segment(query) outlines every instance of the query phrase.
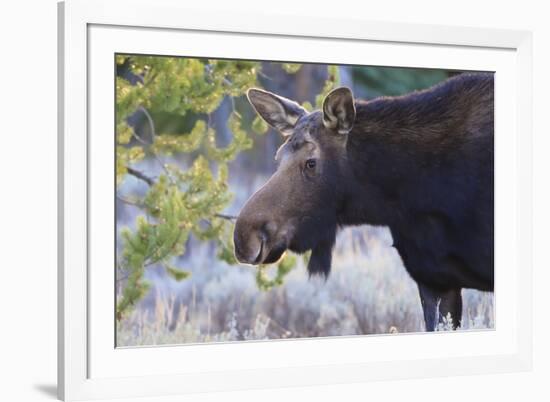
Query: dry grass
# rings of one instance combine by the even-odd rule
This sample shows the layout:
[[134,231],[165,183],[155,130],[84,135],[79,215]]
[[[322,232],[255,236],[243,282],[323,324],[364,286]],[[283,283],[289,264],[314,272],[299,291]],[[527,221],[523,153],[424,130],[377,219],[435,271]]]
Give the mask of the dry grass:
[[[421,308],[416,285],[406,272],[396,251],[391,245],[391,237],[387,229],[368,227],[347,228],[339,234],[333,260],[333,270],[327,282],[319,278],[308,279],[304,264],[300,259],[298,265],[287,277],[284,285],[265,292],[258,290],[254,279],[255,267],[229,266],[217,260],[210,245],[197,243],[192,245],[190,255],[180,260],[181,266],[193,272],[192,278],[179,283],[164,278],[159,270],[150,273],[149,278],[153,285],[153,291],[117,329],[117,342],[118,346],[128,346],[291,338],[413,332],[424,331]],[[464,313],[462,319],[462,329],[494,328],[493,294],[464,289]]]

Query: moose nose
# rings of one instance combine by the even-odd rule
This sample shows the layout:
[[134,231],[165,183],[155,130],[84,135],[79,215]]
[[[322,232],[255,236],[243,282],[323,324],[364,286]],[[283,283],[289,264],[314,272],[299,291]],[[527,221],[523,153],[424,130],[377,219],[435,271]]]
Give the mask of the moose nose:
[[259,241],[254,241],[253,243],[255,247],[248,247],[241,245],[241,243],[237,241],[235,243],[235,255],[237,259],[240,263],[252,264],[253,265],[261,263],[261,259],[263,250],[263,242],[260,238]]
[[261,263],[262,256],[264,248],[264,244],[266,239],[264,234],[260,231],[248,229],[245,225],[239,224],[238,220],[235,228],[234,235],[235,255],[238,261],[242,263],[253,264],[257,264]]
[[269,240],[270,229],[273,229],[274,224],[270,223],[263,223],[258,221],[252,222],[246,219],[237,219],[234,232],[235,256],[239,262],[256,265],[262,263],[268,248],[266,245]]
[[262,234],[257,232],[255,233],[250,233],[244,238],[235,230],[234,238],[235,248],[235,256],[239,262],[246,264],[258,264],[262,262],[262,255],[264,248],[264,238]]

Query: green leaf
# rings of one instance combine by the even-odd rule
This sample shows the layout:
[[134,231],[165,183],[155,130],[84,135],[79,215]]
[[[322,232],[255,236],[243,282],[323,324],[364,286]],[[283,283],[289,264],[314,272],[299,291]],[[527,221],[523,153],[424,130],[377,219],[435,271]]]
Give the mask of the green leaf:
[[322,90],[316,97],[315,104],[316,102],[316,108],[320,109],[325,98],[330,92],[338,86],[340,82],[340,78],[338,66],[330,65],[327,68],[327,73],[328,75]]
[[165,269],[168,274],[175,280],[177,281],[181,281],[189,277],[190,276],[190,272],[181,270],[172,266],[168,265],[165,265]]
[[[259,289],[265,291],[269,290],[274,287],[282,285],[287,274],[295,267],[296,263],[296,258],[294,254],[286,253],[275,265],[265,266],[259,265],[256,276],[256,282]],[[271,270],[274,266],[276,271],[274,278],[269,276],[266,271]]]
[[206,145],[208,156],[209,158],[218,162],[228,162],[234,160],[238,153],[244,150],[252,148],[252,140],[247,136],[246,132],[242,129],[241,122],[241,117],[235,112],[230,115],[228,122],[228,126],[233,135],[231,143],[224,148],[218,148],[215,139],[215,131],[210,128],[207,133],[207,138]]
[[255,133],[260,134],[265,134],[268,130],[269,126],[259,115],[253,120],[252,125],[252,129]]
[[286,72],[290,74],[294,74],[298,72],[302,66],[302,64],[290,63],[282,63],[282,67],[285,71]]
[[307,101],[303,103],[302,104],[301,106],[309,112],[313,111],[313,107],[311,103]]
[[157,135],[155,138],[151,148],[154,153],[161,153],[165,155],[170,156],[176,153],[189,153],[197,150],[201,145],[207,133],[205,120],[197,120],[194,127],[189,134],[169,134]]

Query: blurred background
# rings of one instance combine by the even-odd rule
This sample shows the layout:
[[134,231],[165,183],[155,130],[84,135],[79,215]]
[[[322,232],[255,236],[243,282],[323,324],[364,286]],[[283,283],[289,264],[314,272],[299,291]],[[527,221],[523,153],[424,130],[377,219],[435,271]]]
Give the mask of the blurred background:
[[[257,86],[294,100],[310,110],[318,108],[325,94],[337,86],[350,86],[356,98],[369,99],[380,96],[394,96],[429,87],[461,71],[363,66],[332,66],[313,64],[116,55],[117,95],[117,180],[116,184],[117,280],[116,314],[117,322],[117,346],[126,346],[395,333],[424,331],[421,306],[416,285],[408,275],[395,249],[388,229],[365,226],[344,229],[338,234],[331,274],[327,281],[306,275],[307,256],[289,255],[278,264],[259,268],[237,264],[233,257],[231,236],[234,218],[247,200],[275,171],[274,155],[284,138],[270,129],[255,115],[244,94],[249,87]],[[493,294],[464,289],[463,329],[494,328]]]

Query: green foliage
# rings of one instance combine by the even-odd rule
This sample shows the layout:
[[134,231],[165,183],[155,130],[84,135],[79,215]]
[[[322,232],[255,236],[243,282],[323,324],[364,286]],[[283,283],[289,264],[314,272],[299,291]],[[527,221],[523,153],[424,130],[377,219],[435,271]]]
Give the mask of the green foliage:
[[274,287],[282,284],[286,275],[292,270],[296,263],[296,256],[288,253],[282,257],[276,265],[276,272],[274,277],[270,277],[266,271],[269,269],[269,266],[259,266],[256,277],[256,281],[258,285],[261,290],[268,290]]
[[223,226],[220,231],[217,239],[218,247],[218,251],[217,256],[220,260],[225,262],[231,265],[237,264],[238,262],[235,257],[234,250],[233,237],[234,225],[232,222]]
[[208,156],[214,161],[221,162],[232,160],[236,157],[238,153],[252,147],[252,140],[247,135],[246,131],[241,128],[241,117],[234,111],[228,119],[228,126],[233,135],[233,140],[228,146],[222,149],[216,146],[215,137],[215,131],[212,129],[208,129],[206,147]]
[[253,120],[252,127],[253,131],[257,133],[258,134],[265,134],[268,130],[268,125],[259,115]]
[[294,74],[298,72],[302,66],[302,64],[292,63],[282,63],[281,67],[288,73],[290,74]]
[[144,149],[140,146],[125,147],[118,145],[116,147],[116,174],[117,184],[120,184],[122,180],[127,173],[127,167],[143,159],[144,155]]
[[337,88],[340,82],[340,76],[338,66],[331,65],[327,67],[328,72],[328,76],[323,87],[322,91],[316,96],[315,100],[316,108],[318,109],[322,108],[322,104],[324,99],[333,89]]
[[[264,134],[269,128],[261,118],[245,122],[235,108],[235,99],[243,96],[248,88],[258,86],[257,76],[261,69],[261,62],[149,56],[116,55],[116,171],[117,195],[120,199],[142,210],[133,227],[120,228],[121,249],[117,265],[117,281],[120,290],[117,295],[117,319],[122,319],[149,290],[149,285],[144,278],[145,270],[150,266],[159,265],[176,281],[186,280],[191,273],[178,268],[176,258],[185,253],[187,241],[191,235],[202,241],[213,241],[217,246],[217,257],[229,264],[236,264],[232,235],[234,224],[231,218],[222,213],[232,199],[228,186],[228,163],[236,158],[239,153],[253,147],[253,138],[248,133]],[[230,98],[234,109],[227,121],[227,127],[232,134],[232,141],[222,148],[216,144],[216,131],[209,123],[211,114],[218,108],[224,98]],[[280,283],[294,265],[295,257],[287,256],[276,265],[277,276],[271,280],[264,278],[263,268],[258,271],[258,286],[265,289]],[[191,123],[182,131],[156,132],[155,117],[163,115],[184,118]],[[149,184],[144,196],[123,194],[121,185],[130,174]],[[158,162],[162,171],[158,177],[149,177],[146,172],[141,172],[136,164],[146,158]],[[147,139],[140,137],[129,123],[129,118],[137,113],[141,114],[142,122],[149,126]],[[165,163],[164,157],[183,155],[192,161],[188,169]],[[283,63],[281,67],[289,74],[298,72],[302,64]]]
[[195,151],[199,148],[207,134],[206,123],[202,120],[197,120],[197,121],[193,129],[187,134],[165,134],[155,137],[151,148],[154,153],[170,156],[176,153],[189,153]]
[[181,281],[187,278],[190,274],[189,272],[181,270],[171,265],[167,264],[163,266],[165,267],[166,271],[173,279],[177,281]]
[[305,111],[311,112],[313,111],[313,107],[311,103],[307,101],[303,103],[302,104],[301,106],[305,109],[307,110]]
[[[120,317],[146,293],[143,280],[144,268],[158,263],[164,266],[168,274],[177,280],[184,280],[189,274],[176,268],[170,263],[174,258],[184,253],[187,240],[191,234],[202,240],[218,240],[224,227],[224,221],[216,217],[217,213],[225,208],[232,196],[227,192],[227,165],[219,164],[217,179],[212,173],[205,157],[198,156],[190,168],[184,172],[173,166],[167,166],[168,174],[164,174],[150,187],[143,199],[143,208],[145,215],[137,217],[136,230],[125,229],[121,232],[123,248],[122,258],[124,270],[131,273],[128,277],[125,289],[118,303],[117,313]],[[143,289],[141,291],[125,291],[129,288]]]

